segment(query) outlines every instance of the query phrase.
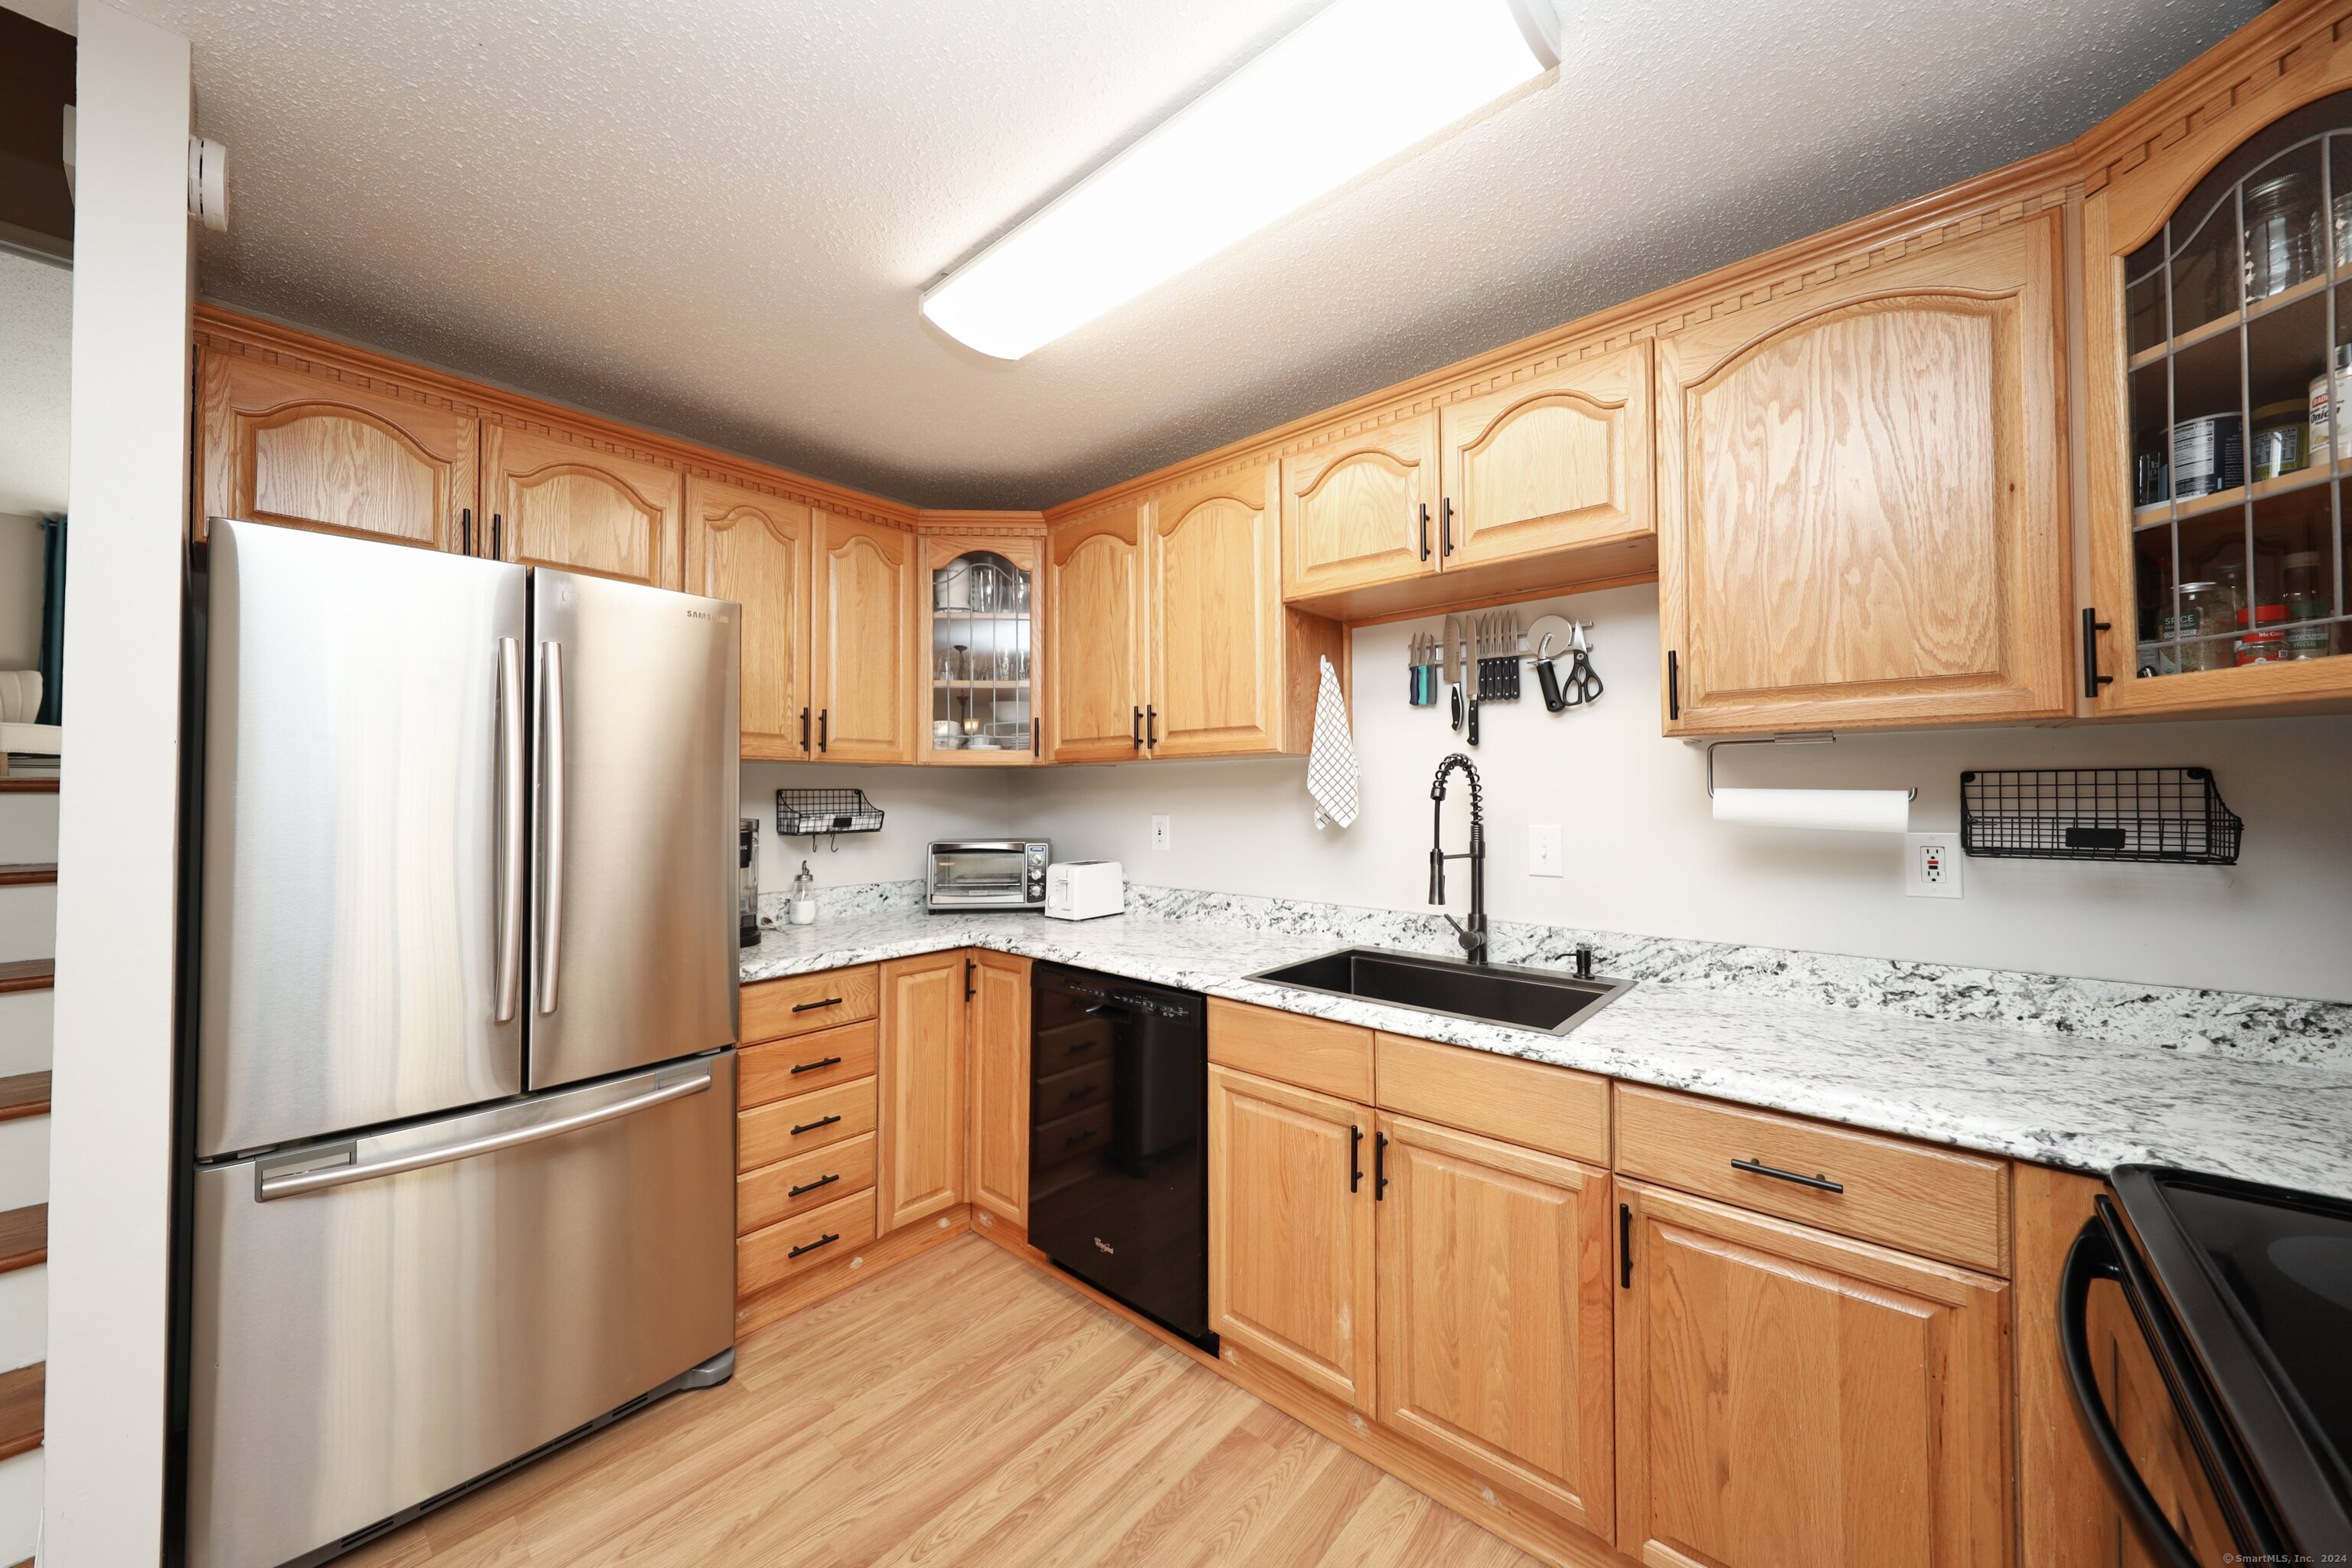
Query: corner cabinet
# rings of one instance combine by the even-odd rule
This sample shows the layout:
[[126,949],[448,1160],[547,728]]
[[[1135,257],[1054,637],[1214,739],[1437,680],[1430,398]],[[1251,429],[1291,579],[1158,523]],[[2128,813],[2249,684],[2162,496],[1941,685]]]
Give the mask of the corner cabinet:
[[740,755],[749,760],[803,760],[810,752],[811,719],[808,665],[810,615],[809,574],[811,509],[792,500],[700,476],[687,480],[685,547],[687,592],[737,602],[740,606]]
[[2090,563],[2084,696],[2096,713],[2132,715],[2345,706],[2352,684],[2352,601],[2347,601],[2346,560],[2352,535],[2352,58],[2312,7],[2303,39],[2271,32],[2276,55],[2216,81],[2240,83],[2158,136],[2126,128],[2087,156],[2084,224]]
[[667,589],[681,586],[683,495],[680,473],[669,466],[536,429],[492,423],[483,429],[482,505],[490,514],[488,553],[510,563],[583,572]]
[[1042,758],[1042,716],[1036,704],[1035,595],[1041,539],[1034,537],[979,538],[945,534],[924,538],[927,559],[923,686],[928,694],[928,729],[920,740],[921,757],[927,763],[957,765],[1024,765]]
[[2063,261],[2061,219],[2055,211],[1994,224],[1965,237],[1944,230],[1696,311],[1658,340],[1657,479],[1665,731],[1672,736],[2055,719],[2071,714],[2068,542],[2061,441]]

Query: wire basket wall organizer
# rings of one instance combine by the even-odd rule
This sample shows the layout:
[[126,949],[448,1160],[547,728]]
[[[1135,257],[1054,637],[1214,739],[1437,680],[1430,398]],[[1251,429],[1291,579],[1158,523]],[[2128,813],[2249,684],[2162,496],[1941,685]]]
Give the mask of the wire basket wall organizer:
[[2201,767],[2122,768],[1964,771],[1961,775],[1962,847],[1971,857],[2233,866],[2239,858],[2243,822],[2223,804],[2210,770]]
[[880,831],[885,813],[867,799],[862,789],[835,787],[780,788],[777,792],[777,831],[781,837],[811,837]]

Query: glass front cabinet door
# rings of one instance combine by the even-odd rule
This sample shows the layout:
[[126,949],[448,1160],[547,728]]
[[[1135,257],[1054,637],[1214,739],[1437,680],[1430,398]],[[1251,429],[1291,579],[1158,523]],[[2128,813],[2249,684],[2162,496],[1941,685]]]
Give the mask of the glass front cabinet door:
[[1041,759],[1043,748],[1034,655],[1036,565],[1039,538],[978,539],[935,535],[929,540],[929,562],[928,661],[929,725],[922,755],[927,762],[961,765],[1024,765]]
[[2352,517],[2352,83],[2278,80],[2128,168],[2091,166],[2084,211],[2091,580],[2084,622],[2084,697],[2095,711],[2151,713],[2317,705],[2352,694],[2352,623],[2347,619],[2347,526]]

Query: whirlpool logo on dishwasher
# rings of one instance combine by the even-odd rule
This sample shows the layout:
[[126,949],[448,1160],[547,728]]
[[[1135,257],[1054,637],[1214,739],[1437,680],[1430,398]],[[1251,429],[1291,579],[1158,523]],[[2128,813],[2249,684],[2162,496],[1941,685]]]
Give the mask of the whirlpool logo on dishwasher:
[[1092,1241],[1096,1247],[1107,1255],[1115,1255],[1115,1249],[1098,1237],[1095,1237]]

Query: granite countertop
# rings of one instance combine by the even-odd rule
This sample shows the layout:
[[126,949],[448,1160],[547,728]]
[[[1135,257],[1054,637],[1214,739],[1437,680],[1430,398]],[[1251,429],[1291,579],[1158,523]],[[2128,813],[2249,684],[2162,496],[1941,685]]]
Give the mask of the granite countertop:
[[[1729,982],[1691,984],[1668,973],[1641,982],[1568,1034],[1557,1037],[1251,981],[1248,973],[1352,943],[1443,952],[1419,917],[1392,916],[1377,934],[1298,917],[1244,923],[1133,912],[1077,923],[1033,915],[931,916],[898,895],[838,904],[813,926],[770,930],[740,960],[745,982],[973,945],[1246,1002],[2099,1174],[2125,1163],[2159,1163],[2352,1198],[2352,1052],[2332,1038],[2312,1047],[2308,1024],[2295,1051],[2183,1050],[2145,1039],[2093,1037],[2072,1022],[2041,1026],[1796,999]],[[1544,951],[1515,952],[1498,940],[1497,960],[1549,967]],[[2332,1031],[2342,1015],[2332,1004],[2279,1004],[2269,1009],[2320,1011]],[[1881,966],[1908,979],[1918,966]]]

